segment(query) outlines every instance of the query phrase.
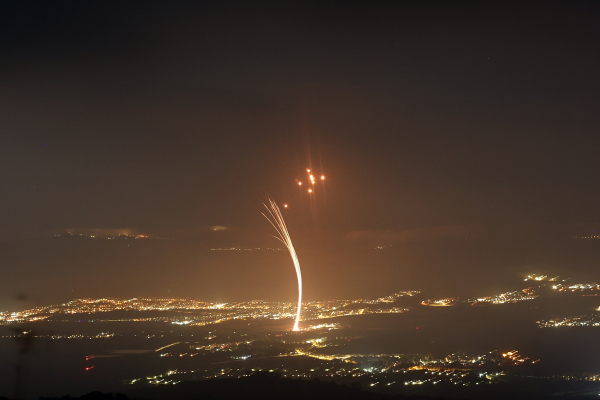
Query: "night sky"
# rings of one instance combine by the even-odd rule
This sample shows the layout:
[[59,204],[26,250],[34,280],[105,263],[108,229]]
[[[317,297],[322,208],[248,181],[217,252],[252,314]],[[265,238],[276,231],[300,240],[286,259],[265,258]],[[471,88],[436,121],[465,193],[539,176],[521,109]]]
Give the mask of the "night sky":
[[[290,206],[284,213],[302,265],[307,300],[385,295],[400,290],[422,289],[434,295],[489,295],[521,288],[517,282],[527,273],[557,273],[579,281],[599,279],[600,241],[577,241],[571,236],[597,233],[600,228],[600,116],[600,8],[597,2],[388,2],[263,2],[19,2],[0,5],[0,310],[5,310],[87,297],[173,296],[226,301],[260,298],[291,301],[296,297],[295,274],[287,252],[209,250],[220,247],[281,247],[259,210],[267,195]],[[307,167],[326,175],[325,185],[309,196],[294,180],[305,177]],[[54,236],[68,232],[108,235],[125,231],[162,238],[131,240]]]

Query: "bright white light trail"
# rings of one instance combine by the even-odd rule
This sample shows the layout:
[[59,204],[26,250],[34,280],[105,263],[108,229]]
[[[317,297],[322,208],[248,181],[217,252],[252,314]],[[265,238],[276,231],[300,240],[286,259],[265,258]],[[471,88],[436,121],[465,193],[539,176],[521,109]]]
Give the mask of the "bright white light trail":
[[263,203],[269,214],[261,213],[271,224],[275,229],[278,235],[274,237],[282,242],[287,248],[293,261],[297,275],[298,285],[298,302],[297,313],[293,329],[295,331],[299,330],[298,326],[301,312],[302,294],[302,280],[300,267],[298,259],[283,217],[279,208],[273,200],[268,199],[268,205]]

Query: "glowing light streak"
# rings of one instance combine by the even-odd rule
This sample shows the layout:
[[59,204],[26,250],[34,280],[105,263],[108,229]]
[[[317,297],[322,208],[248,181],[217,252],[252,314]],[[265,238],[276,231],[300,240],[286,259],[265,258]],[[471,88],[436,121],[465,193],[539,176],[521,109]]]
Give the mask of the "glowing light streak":
[[268,214],[262,213],[262,214],[270,223],[277,232],[277,236],[273,236],[282,242],[287,248],[293,261],[297,276],[298,284],[298,300],[297,311],[293,330],[298,332],[299,328],[298,326],[301,312],[302,298],[302,279],[299,261],[291,240],[288,230],[280,210],[276,203],[273,200],[269,199],[267,204],[263,204],[267,210]]

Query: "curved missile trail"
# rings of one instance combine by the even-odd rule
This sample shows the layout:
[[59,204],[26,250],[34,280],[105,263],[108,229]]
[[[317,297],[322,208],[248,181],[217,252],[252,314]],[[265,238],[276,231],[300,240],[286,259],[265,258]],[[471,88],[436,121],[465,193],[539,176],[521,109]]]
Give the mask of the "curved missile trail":
[[279,208],[273,200],[268,199],[268,205],[264,203],[263,204],[269,214],[261,213],[270,223],[275,229],[278,235],[274,237],[282,242],[287,248],[293,261],[297,275],[298,285],[298,300],[297,313],[293,329],[295,331],[299,330],[298,324],[300,318],[302,298],[302,280],[300,267],[298,259],[283,217]]

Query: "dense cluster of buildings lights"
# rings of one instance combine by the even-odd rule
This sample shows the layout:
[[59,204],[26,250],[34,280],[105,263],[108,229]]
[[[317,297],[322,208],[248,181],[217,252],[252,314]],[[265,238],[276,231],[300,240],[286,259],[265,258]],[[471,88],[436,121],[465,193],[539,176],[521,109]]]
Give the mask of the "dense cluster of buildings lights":
[[[45,307],[39,307],[17,312],[0,312],[0,324],[31,322],[45,320],[55,315],[95,314],[116,311],[179,311],[212,310],[208,313],[161,316],[145,318],[139,316],[119,319],[109,321],[144,321],[171,322],[177,324],[203,326],[238,319],[280,319],[293,318],[296,313],[296,304],[286,302],[272,302],[260,300],[227,303],[221,302],[208,302],[190,299],[172,298],[136,298],[128,299],[102,298],[100,299],[78,299],[59,305],[53,305]],[[306,302],[302,304],[302,320],[307,321],[311,320],[353,315],[377,313],[400,313],[407,310],[403,308],[386,306],[399,297],[415,295],[419,291],[405,291],[373,300],[365,299],[321,301]],[[348,306],[364,303],[365,307],[357,309]],[[95,318],[90,322],[104,320]]]
[[541,328],[571,327],[595,327],[600,326],[600,315],[592,314],[593,315],[574,316],[562,318],[558,318],[552,319],[545,321],[537,321],[538,326]]
[[532,300],[538,297],[533,289],[534,288],[527,288],[520,291],[508,292],[504,293],[494,296],[474,298],[467,300],[473,305],[488,304],[492,304],[496,305],[498,304],[513,303],[521,301]]
[[421,302],[421,305],[428,306],[453,306],[457,304],[459,299],[458,297],[451,297],[453,298],[432,299],[427,299]]
[[569,291],[573,292],[578,291],[595,291],[600,290],[600,285],[594,282],[595,283],[587,284],[570,284],[572,285],[559,284],[553,285],[552,288],[553,290],[562,291]]

